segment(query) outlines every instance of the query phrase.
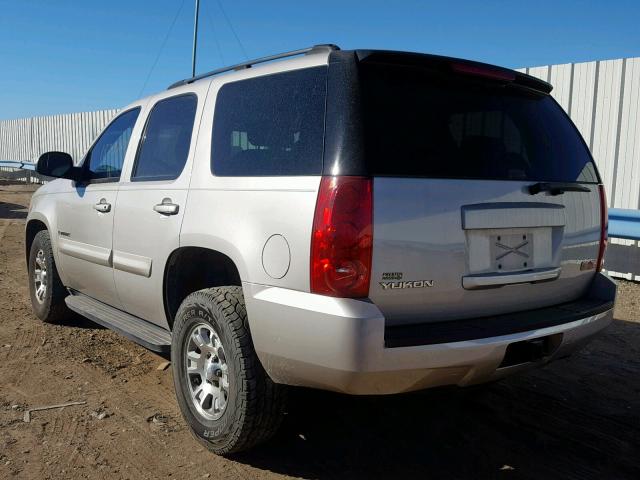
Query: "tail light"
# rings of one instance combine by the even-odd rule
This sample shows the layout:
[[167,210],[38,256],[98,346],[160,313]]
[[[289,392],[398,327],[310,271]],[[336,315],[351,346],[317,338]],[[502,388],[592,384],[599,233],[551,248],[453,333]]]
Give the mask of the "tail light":
[[368,296],[371,273],[372,243],[372,179],[364,177],[328,177],[322,177],[317,200],[312,233],[311,250],[311,292],[330,296],[355,298]]
[[603,185],[598,185],[600,200],[600,216],[601,214],[600,223],[601,227],[600,232],[600,242],[597,262],[596,267],[596,271],[600,272],[603,268],[605,251],[607,246],[608,236],[608,211],[606,195]]

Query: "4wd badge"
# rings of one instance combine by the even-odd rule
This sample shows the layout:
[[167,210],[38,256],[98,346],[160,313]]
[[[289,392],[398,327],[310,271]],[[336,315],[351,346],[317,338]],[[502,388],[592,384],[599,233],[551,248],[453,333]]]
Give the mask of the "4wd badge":
[[403,272],[383,272],[382,276],[382,280],[402,280],[403,276]]

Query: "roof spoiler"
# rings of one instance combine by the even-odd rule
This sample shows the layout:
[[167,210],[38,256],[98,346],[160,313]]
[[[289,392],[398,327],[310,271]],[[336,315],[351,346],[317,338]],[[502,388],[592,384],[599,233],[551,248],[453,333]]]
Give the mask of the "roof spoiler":
[[452,57],[427,54],[378,50],[357,50],[356,54],[359,61],[364,62],[372,62],[414,66],[431,66],[443,71],[447,71],[458,74],[480,77],[491,80],[514,84],[548,94],[554,89],[551,84],[530,75],[506,68],[489,64]]

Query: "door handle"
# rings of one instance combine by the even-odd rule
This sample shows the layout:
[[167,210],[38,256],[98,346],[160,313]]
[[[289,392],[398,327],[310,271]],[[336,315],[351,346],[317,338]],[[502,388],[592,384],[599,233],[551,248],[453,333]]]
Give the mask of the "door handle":
[[94,204],[94,209],[102,213],[106,213],[110,212],[111,208],[111,204],[107,202],[105,198],[101,198],[98,204]]
[[172,203],[172,200],[169,198],[164,198],[161,203],[154,206],[153,210],[163,215],[176,215],[179,211],[179,205]]

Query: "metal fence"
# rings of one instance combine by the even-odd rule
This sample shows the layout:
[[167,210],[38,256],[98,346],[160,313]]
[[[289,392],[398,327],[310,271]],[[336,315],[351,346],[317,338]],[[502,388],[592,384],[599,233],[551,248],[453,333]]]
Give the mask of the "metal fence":
[[640,58],[627,58],[623,59],[533,67],[520,70],[550,82],[554,87],[552,94],[570,116],[580,131],[592,152],[596,161],[608,194],[609,206],[613,208],[640,209]]
[[0,160],[0,180],[14,182],[41,184],[45,183],[50,180],[50,178],[39,174],[35,172],[35,164],[28,162],[22,162],[4,161]]
[[0,160],[28,161],[35,162],[40,155],[47,151],[57,150],[67,152],[78,162],[98,134],[115,115],[119,111],[116,109],[96,111],[0,121]]
[[616,209],[609,209],[608,219],[609,235],[619,239],[640,240],[640,211],[636,210]]
[[6,167],[0,166],[0,180],[6,180],[18,182],[33,183],[44,183],[44,179],[42,179],[40,175],[32,171],[25,170],[12,167]]
[[[580,131],[593,154],[607,191],[609,207],[637,211],[640,207],[640,58],[619,59],[524,68],[519,70],[549,82],[555,87],[551,94],[568,113]],[[607,255],[607,267],[613,275],[640,281],[640,251],[637,240],[630,239],[612,238]]]

